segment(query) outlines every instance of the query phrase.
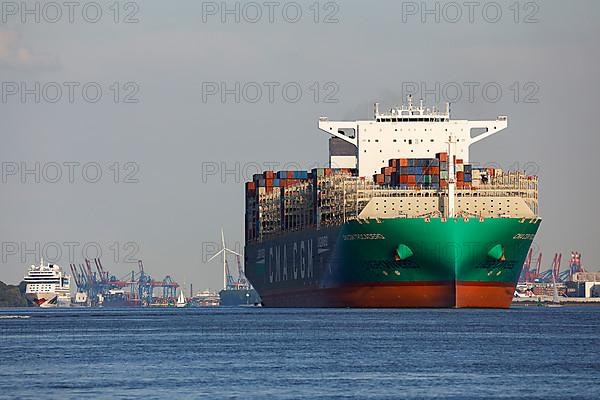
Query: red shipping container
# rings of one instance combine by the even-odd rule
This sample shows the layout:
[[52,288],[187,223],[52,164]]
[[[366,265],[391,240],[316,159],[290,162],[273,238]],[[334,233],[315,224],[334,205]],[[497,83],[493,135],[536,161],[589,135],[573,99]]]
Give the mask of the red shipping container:
[[448,186],[448,182],[445,180],[440,180],[440,188],[447,188]]
[[406,175],[407,177],[407,182],[410,183],[416,183],[416,176],[414,175]]
[[269,178],[265,179],[265,186],[268,187],[272,187],[273,185],[273,180],[272,178]]
[[457,181],[461,182],[464,181],[464,172],[460,171],[459,170],[456,174]]
[[431,175],[439,175],[440,169],[439,171],[439,167],[429,167],[431,172],[430,171]]
[[440,160],[442,162],[447,162],[448,160],[448,154],[446,152],[436,153],[436,158]]
[[275,172],[273,171],[264,171],[263,176],[264,174],[264,178],[268,179],[272,179],[275,178]]
[[256,190],[255,189],[256,187],[255,182],[246,182],[246,191]]
[[405,184],[408,183],[408,175],[400,175],[400,182],[401,184]]

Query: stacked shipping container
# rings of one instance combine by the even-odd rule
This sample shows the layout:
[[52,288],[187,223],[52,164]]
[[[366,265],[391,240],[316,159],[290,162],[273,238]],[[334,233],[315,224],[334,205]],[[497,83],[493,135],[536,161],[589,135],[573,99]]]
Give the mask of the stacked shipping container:
[[[378,196],[395,195],[391,193],[421,189],[435,190],[442,194],[448,186],[449,166],[447,153],[438,153],[435,158],[395,159],[389,160],[389,166],[382,168],[381,173],[374,175],[373,182],[356,176],[356,169],[344,169],[320,168],[309,171],[266,171],[261,174],[255,174],[252,181],[246,183],[246,240],[260,240],[283,232],[301,230],[306,228],[340,224],[359,215],[362,208],[376,192]],[[537,180],[518,172],[503,174],[501,169],[485,168],[475,168],[459,159],[455,159],[455,168],[457,189],[471,191],[475,189],[486,190],[505,187],[526,190],[537,190]]]
[[336,218],[343,216],[343,211],[337,210],[344,202],[340,194],[335,189],[337,181],[354,175],[356,170],[346,169],[317,168],[310,171],[266,171],[261,174],[254,174],[252,182],[246,182],[246,239],[254,239],[284,231],[300,230],[317,224],[321,221],[328,221],[333,223]]
[[[376,184],[396,187],[402,189],[432,189],[436,190],[448,188],[449,170],[448,154],[444,152],[441,153],[437,153],[435,158],[408,158],[390,159],[387,167],[382,168],[381,173],[373,175],[373,180]],[[464,164],[462,159],[455,159],[454,162],[455,167],[456,189],[470,189],[478,187],[482,182],[487,183],[489,177],[494,175],[494,171],[501,171],[490,168],[475,169],[471,164]]]

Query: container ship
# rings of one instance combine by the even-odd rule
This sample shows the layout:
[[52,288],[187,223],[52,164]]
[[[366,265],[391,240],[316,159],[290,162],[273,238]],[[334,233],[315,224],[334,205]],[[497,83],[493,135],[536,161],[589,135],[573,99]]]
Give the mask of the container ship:
[[496,168],[480,168],[469,163],[469,146],[507,128],[508,122],[506,115],[487,121],[451,120],[448,103],[444,111],[413,104],[409,96],[408,104],[380,113],[376,102],[372,120],[332,121],[325,117],[319,118],[318,127],[329,135],[329,168],[319,168],[308,171],[265,171],[246,183],[245,228],[245,273],[266,307],[362,307],[509,308],[524,260],[541,221],[538,215],[538,178],[519,171],[506,171]]

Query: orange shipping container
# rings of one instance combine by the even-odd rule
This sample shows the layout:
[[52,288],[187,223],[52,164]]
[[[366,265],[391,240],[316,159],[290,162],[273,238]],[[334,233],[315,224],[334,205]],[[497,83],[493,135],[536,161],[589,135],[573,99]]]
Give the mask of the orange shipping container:
[[402,159],[399,159],[399,162],[400,166],[406,166],[404,167],[408,166],[408,159],[404,158],[400,158]]
[[447,162],[448,160],[448,154],[446,152],[436,153],[436,158],[443,162]]
[[378,184],[383,184],[384,182],[384,174],[375,174],[374,177],[374,181]]
[[414,175],[406,175],[407,177],[407,182],[410,183],[416,183],[416,176]]

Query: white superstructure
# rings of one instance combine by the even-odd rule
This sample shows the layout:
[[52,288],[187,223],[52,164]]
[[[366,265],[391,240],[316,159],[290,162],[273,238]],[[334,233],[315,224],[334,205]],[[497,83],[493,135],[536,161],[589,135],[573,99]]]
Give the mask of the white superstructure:
[[59,265],[45,264],[42,258],[39,265],[31,265],[24,279],[26,283],[26,296],[28,300],[34,304],[44,308],[48,307],[69,306],[71,298],[70,289],[70,276],[64,273]]
[[408,96],[408,105],[390,109],[389,112],[380,113],[378,102],[374,106],[374,116],[372,120],[343,121],[331,121],[326,117],[320,117],[318,125],[319,129],[355,147],[354,156],[344,152],[340,154],[330,151],[330,167],[335,168],[357,168],[360,177],[369,177],[380,172],[380,168],[388,166],[388,160],[396,158],[433,158],[437,152],[448,152],[449,141],[454,140],[454,155],[468,163],[469,159],[469,146],[507,128],[507,116],[499,116],[494,120],[483,121],[455,120],[450,119],[450,107],[448,103],[444,112],[431,108],[425,108],[421,100],[419,107],[412,104],[412,96]]

